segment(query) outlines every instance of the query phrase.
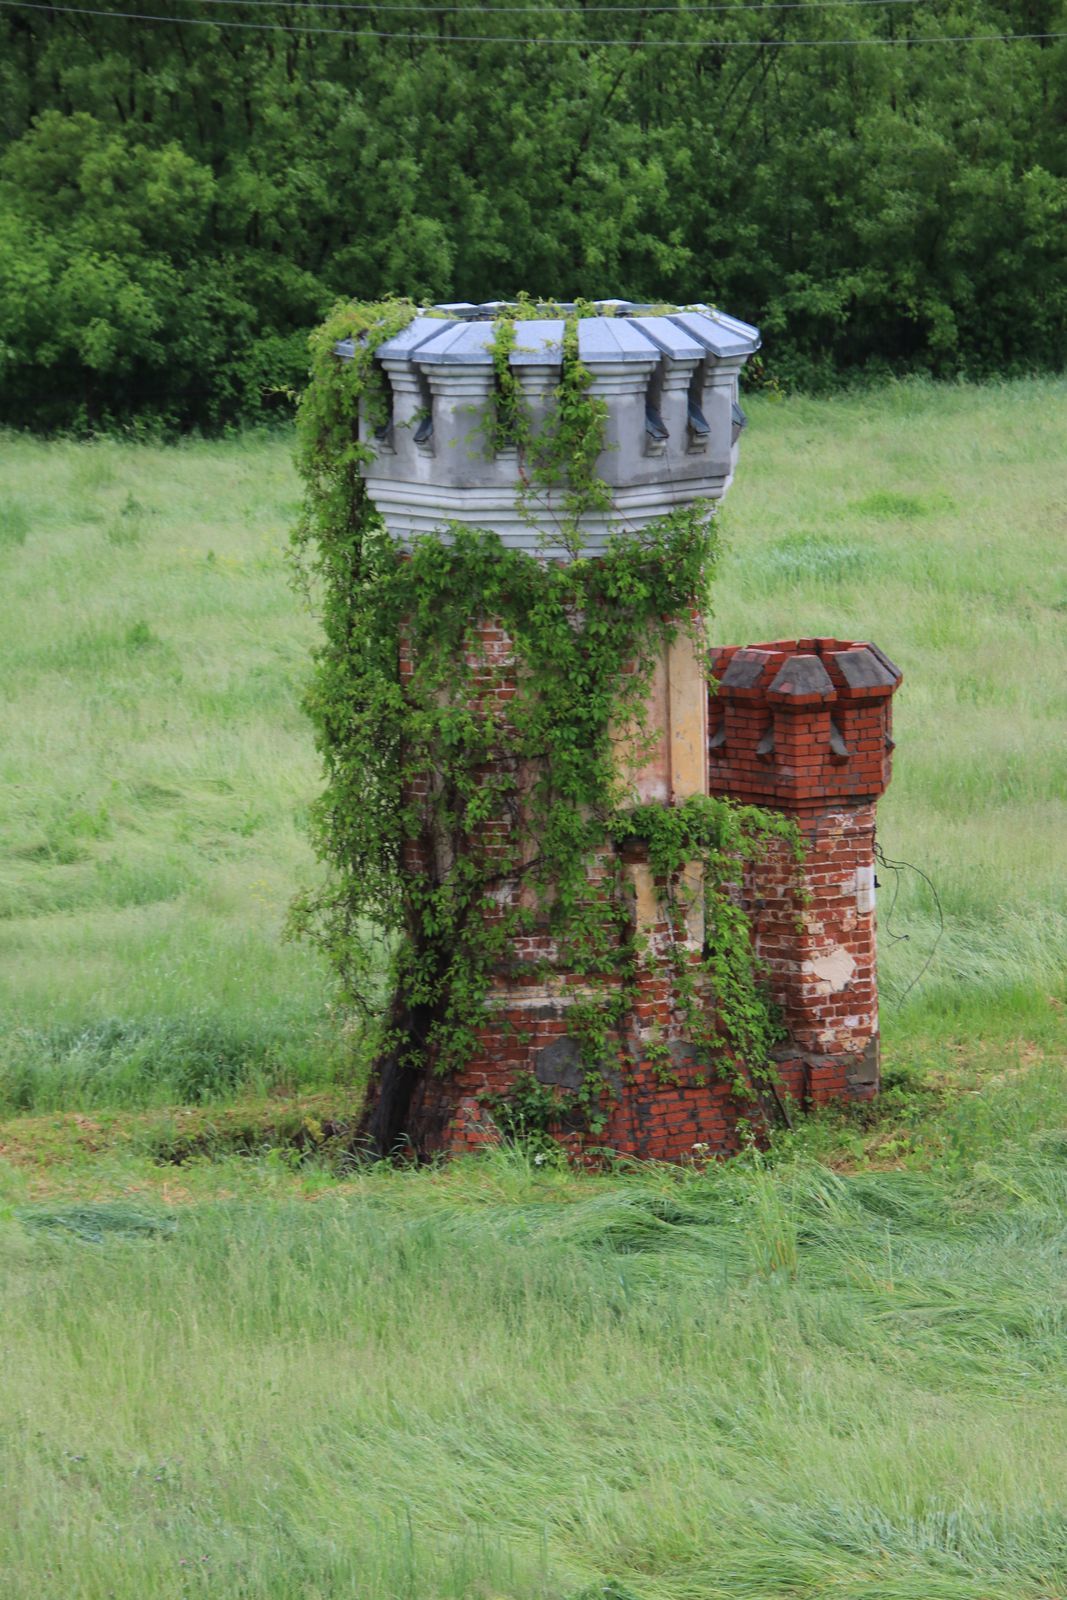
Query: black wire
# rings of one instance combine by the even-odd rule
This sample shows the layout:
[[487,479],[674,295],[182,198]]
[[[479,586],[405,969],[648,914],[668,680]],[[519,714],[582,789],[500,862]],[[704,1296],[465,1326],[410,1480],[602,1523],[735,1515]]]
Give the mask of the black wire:
[[109,18],[187,26],[263,32],[281,31],[306,37],[325,36],[421,42],[435,46],[452,44],[531,45],[542,47],[623,47],[631,49],[726,49],[765,48],[778,50],[797,48],[951,46],[974,43],[1040,41],[1067,38],[1067,32],[1046,32],[925,35],[857,38],[794,38],[638,39],[435,34],[422,30],[410,32],[301,26],[294,28],[280,22],[259,23],[217,18],[200,18],[49,3],[49,0],[0,0],[0,7],[58,15]]
[[929,0],[727,0],[723,3],[684,5],[577,5],[547,3],[514,5],[483,5],[474,0],[463,0],[459,3],[439,3],[435,0],[359,0],[197,0],[202,5],[259,6],[284,7],[287,11],[308,10],[429,14],[432,18],[440,14],[474,13],[480,15],[547,13],[551,14],[636,13],[643,15],[676,15],[690,22],[708,13],[769,12],[865,6],[892,6],[906,4],[924,10]]
[[901,873],[897,866],[889,866],[879,848],[875,846],[875,853],[880,865],[887,870],[892,870],[894,874],[894,885],[892,899],[884,920],[880,926],[880,932],[893,943],[907,941],[910,937],[908,933],[897,934],[892,931],[892,922],[900,889]]
[[[945,920],[942,906],[936,886],[927,873],[910,862],[888,858],[876,841],[874,849],[875,858],[882,867],[896,872],[898,887],[900,869],[905,868],[911,870],[927,884],[933,897],[938,919],[938,932],[933,944],[922,966],[901,993],[893,998],[893,1004],[900,1005],[929,969],[945,931]],[[896,902],[896,893],[890,908],[890,918]],[[906,939],[908,935],[899,935],[897,939]]]

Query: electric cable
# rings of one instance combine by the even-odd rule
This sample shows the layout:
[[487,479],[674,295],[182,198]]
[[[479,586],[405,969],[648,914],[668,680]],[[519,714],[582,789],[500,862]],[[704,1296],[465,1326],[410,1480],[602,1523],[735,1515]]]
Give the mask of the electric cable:
[[[879,937],[884,936],[892,943],[908,941],[910,937],[908,933],[897,934],[892,931],[892,923],[899,894],[901,879],[901,872],[895,867],[887,869],[893,872],[894,878],[893,895],[884,919],[879,919]],[[875,854],[880,864],[884,865],[884,858],[879,855],[879,850],[876,845]],[[875,888],[882,887],[876,877],[875,882]]]
[[416,14],[434,17],[444,14],[473,14],[485,16],[534,13],[579,15],[620,13],[697,18],[712,13],[753,13],[859,7],[909,5],[928,10],[933,8],[921,0],[756,0],[740,0],[735,4],[727,3],[687,6],[620,6],[594,5],[586,7],[547,4],[523,5],[438,4],[431,0],[424,4],[411,0],[400,3],[373,4],[373,0],[361,0],[351,4],[344,0],[197,0],[198,4],[252,7],[274,7],[289,11],[312,10],[372,13],[379,12]]
[[[893,997],[893,1004],[900,1005],[929,969],[945,931],[945,920],[942,906],[936,886],[927,873],[910,862],[888,858],[876,841],[874,849],[875,858],[882,867],[896,874],[896,885],[899,890],[899,876],[901,869],[911,870],[926,883],[932,894],[938,920],[938,931],[932,946],[919,970],[900,994]],[[897,897],[895,891],[887,920],[891,920]],[[894,936],[890,934],[896,943],[910,938],[907,934]]]
[[48,13],[52,15],[68,15],[261,32],[284,32],[305,37],[320,35],[361,39],[378,39],[437,45],[453,44],[526,45],[585,48],[604,47],[687,49],[885,47],[898,47],[929,44],[947,46],[974,43],[1041,41],[1067,38],[1067,31],[1002,34],[928,35],[876,38],[680,39],[559,38],[550,36],[436,35],[426,31],[404,32],[314,27],[293,27],[281,22],[258,23],[216,18],[199,18],[73,6],[48,4],[41,0],[0,0],[0,7]]

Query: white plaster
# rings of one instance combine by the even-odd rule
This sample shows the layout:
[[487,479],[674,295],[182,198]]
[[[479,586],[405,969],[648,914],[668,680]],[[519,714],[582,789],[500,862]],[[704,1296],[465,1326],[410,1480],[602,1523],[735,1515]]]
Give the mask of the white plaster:
[[835,992],[845,988],[851,979],[856,965],[855,959],[848,950],[841,946],[837,946],[825,955],[804,963],[802,971],[810,972],[828,986],[828,992]]
[[[612,508],[587,512],[581,519],[585,555],[603,553],[611,534],[638,531],[676,506],[723,498],[738,459],[732,421],[740,368],[759,345],[758,330],[698,307],[666,316],[645,315],[584,317],[578,327],[582,361],[590,375],[590,391],[605,402],[604,446],[597,468],[612,490]],[[528,504],[520,493],[520,466],[515,448],[490,452],[493,390],[492,315],[505,308],[488,304],[484,307],[438,307],[444,317],[421,316],[377,352],[393,391],[393,424],[384,443],[373,434],[368,414],[362,418],[361,439],[375,454],[363,469],[370,495],[394,537],[405,545],[424,532],[442,531],[452,519],[496,532],[506,545],[562,560],[573,554],[559,539],[567,488],[556,486]],[[563,318],[528,321],[510,359],[530,402],[534,425],[551,413],[562,354]],[[690,382],[700,373],[701,403],[708,430],[697,450],[689,420]],[[659,375],[658,399],[668,436],[650,447],[646,413],[655,374]],[[432,443],[415,444],[416,420],[424,417],[428,401]],[[355,348],[344,340],[337,353],[350,358]]]
[[628,863],[624,869],[633,889],[635,900],[635,918],[637,930],[641,932],[645,931],[661,920],[663,914],[661,909],[653,875],[649,865],[642,863]]
[[873,864],[856,868],[855,881],[856,909],[861,914],[872,914],[875,909],[875,896],[874,871]]

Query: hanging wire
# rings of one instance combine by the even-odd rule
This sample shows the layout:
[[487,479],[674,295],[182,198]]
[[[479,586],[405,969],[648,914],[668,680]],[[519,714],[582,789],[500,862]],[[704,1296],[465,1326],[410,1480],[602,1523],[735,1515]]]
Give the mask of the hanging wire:
[[434,35],[425,31],[401,32],[301,26],[296,28],[280,22],[259,23],[210,18],[198,18],[49,4],[41,0],[0,0],[0,7],[47,13],[167,24],[269,32],[286,32],[304,37],[320,35],[361,39],[369,38],[439,45],[449,44],[526,45],[587,48],[592,47],[623,47],[633,49],[711,49],[762,48],[895,47],[919,45],[955,46],[959,44],[1048,40],[1067,38],[1067,31],[1004,34],[926,35],[879,38],[662,39],[566,38],[543,36],[467,35]]
[[910,5],[921,11],[932,9],[929,0],[755,0],[687,6],[676,5],[626,6],[595,5],[587,6],[541,4],[509,5],[453,4],[405,0],[401,3],[374,4],[372,0],[362,0],[351,4],[344,0],[197,0],[197,4],[248,7],[274,7],[290,11],[311,10],[357,12],[412,13],[434,17],[444,14],[473,14],[485,17],[528,13],[581,15],[618,13],[696,18],[713,13],[756,13],[833,8],[850,9],[856,7]]
[[927,873],[912,863],[887,857],[877,841],[874,848],[875,858],[882,868],[895,874],[895,888],[886,923],[886,931],[894,942],[901,942],[910,939],[908,934],[893,935],[889,929],[899,890],[901,870],[911,870],[927,884],[932,895],[938,919],[938,930],[936,938],[921,967],[901,993],[893,997],[893,1004],[900,1005],[929,969],[945,931],[945,921],[941,901],[936,886]]
[[[911,936],[907,933],[897,934],[892,931],[892,923],[900,888],[901,876],[899,871],[895,867],[887,869],[893,871],[893,894],[888,910],[883,918],[879,918],[879,937],[885,936],[891,943],[908,941]],[[880,865],[885,866],[885,861],[876,845],[875,853]],[[881,886],[876,878],[876,888]]]

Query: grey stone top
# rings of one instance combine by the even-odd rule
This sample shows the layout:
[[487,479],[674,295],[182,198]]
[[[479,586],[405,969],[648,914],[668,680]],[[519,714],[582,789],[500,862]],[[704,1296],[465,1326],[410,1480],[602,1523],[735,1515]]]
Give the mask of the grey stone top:
[[[582,318],[579,324],[579,353],[586,364],[610,360],[639,360],[664,353],[677,358],[694,355],[701,359],[709,352],[718,357],[751,355],[761,347],[757,328],[701,304],[677,311],[664,311],[623,301],[594,302],[600,316]],[[467,303],[438,305],[419,315],[401,333],[378,348],[378,356],[417,358],[419,363],[446,364],[468,361],[491,364],[492,323],[514,308],[507,302],[488,302],[477,306]],[[535,363],[538,355],[559,361],[564,323],[562,316],[549,316],[539,320],[529,319],[516,323],[522,337],[511,361],[517,365]],[[337,348],[340,355],[352,355],[352,341],[342,341]],[[562,304],[551,309],[566,313],[574,308]]]
[[[721,498],[732,479],[743,416],[738,405],[738,379],[743,363],[761,345],[758,329],[701,304],[681,310],[601,300],[578,323],[579,358],[590,373],[590,393],[606,403],[605,447],[596,468],[612,489],[612,511],[591,513],[582,526],[585,550],[595,553],[614,530],[637,529],[681,504]],[[490,449],[496,376],[492,351],[493,323],[514,309],[506,303],[440,305],[418,314],[402,332],[380,345],[375,352],[391,391],[392,408],[388,426],[373,433],[366,422],[360,433],[376,454],[364,471],[369,491],[391,532],[403,542],[456,520],[495,531],[508,543],[557,557],[565,553],[559,542],[558,492],[544,492],[519,504],[522,467],[515,448]],[[509,362],[519,380],[533,429],[551,422],[555,386],[559,383],[567,305],[551,304],[543,317],[517,319]],[[354,354],[351,340],[337,345],[340,357]]]

